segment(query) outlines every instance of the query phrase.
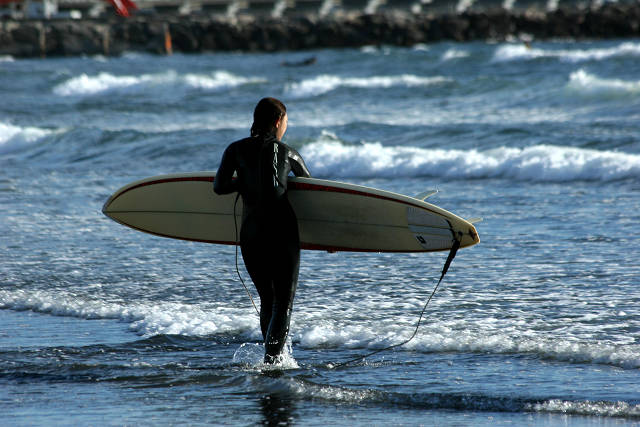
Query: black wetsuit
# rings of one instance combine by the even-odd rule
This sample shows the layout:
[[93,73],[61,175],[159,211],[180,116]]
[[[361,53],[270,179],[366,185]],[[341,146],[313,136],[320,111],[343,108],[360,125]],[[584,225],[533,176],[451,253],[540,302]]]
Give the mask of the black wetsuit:
[[[218,195],[239,192],[243,200],[243,217],[240,235],[240,244],[244,263],[260,295],[260,324],[265,346],[265,362],[273,362],[275,357],[282,352],[288,332],[292,307],[298,279],[300,246],[296,216],[288,200],[286,189],[286,176],[292,171],[297,176],[309,177],[310,173],[298,152],[272,137],[250,137],[232,143],[225,151],[214,181],[214,190]],[[231,179],[235,171],[238,179]]]

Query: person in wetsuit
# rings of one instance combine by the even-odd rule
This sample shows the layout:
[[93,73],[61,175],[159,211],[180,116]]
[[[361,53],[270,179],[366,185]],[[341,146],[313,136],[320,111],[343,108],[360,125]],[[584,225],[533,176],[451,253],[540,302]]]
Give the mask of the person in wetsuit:
[[[243,201],[243,216],[240,237],[240,245],[244,263],[260,297],[260,324],[265,346],[265,363],[274,363],[284,347],[288,332],[293,302],[298,280],[300,247],[297,219],[287,197],[287,177],[291,171],[297,176],[310,177],[310,173],[298,152],[280,141],[287,129],[288,119],[285,104],[274,98],[264,98],[256,105],[250,137],[233,142],[225,150],[214,181],[214,190],[218,195],[239,192]],[[235,171],[238,179],[232,179]]]

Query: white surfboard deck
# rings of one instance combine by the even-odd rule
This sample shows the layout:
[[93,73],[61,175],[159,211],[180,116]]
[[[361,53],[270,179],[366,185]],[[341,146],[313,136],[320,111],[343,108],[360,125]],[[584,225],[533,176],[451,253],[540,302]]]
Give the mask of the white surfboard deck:
[[[290,178],[288,186],[290,201],[297,216],[302,249],[337,251],[382,252],[425,252],[450,250],[456,235],[464,248],[480,242],[475,228],[471,223],[443,209],[415,198],[368,187],[312,178]],[[164,237],[218,244],[236,244],[237,240],[233,215],[236,193],[220,196],[213,192],[214,172],[195,172],[159,176],[143,179],[124,186],[113,194],[104,205],[103,213],[119,223],[141,231]],[[242,201],[239,200],[235,209],[238,236],[242,215]]]

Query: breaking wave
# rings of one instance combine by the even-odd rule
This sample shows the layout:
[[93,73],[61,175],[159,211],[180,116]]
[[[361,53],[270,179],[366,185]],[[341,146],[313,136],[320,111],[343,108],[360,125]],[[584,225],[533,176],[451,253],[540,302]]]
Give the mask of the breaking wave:
[[629,81],[618,79],[610,79],[602,78],[590,73],[583,69],[581,69],[571,74],[566,88],[583,96],[606,97],[635,96],[640,95],[640,80],[634,81]]
[[450,78],[439,76],[426,77],[407,74],[391,76],[351,77],[343,77],[335,75],[322,75],[312,78],[289,84],[285,88],[285,93],[289,96],[297,98],[317,96],[327,93],[342,87],[368,89],[375,89],[395,87],[411,87],[426,86],[451,82]]
[[109,302],[78,296],[70,293],[38,291],[29,292],[19,291],[0,291],[0,309],[27,310],[59,316],[72,317],[84,319],[112,319],[130,323],[129,329],[139,335],[148,336],[163,334],[171,334],[193,336],[200,336],[237,331],[248,331],[260,335],[255,314],[244,310],[231,308],[223,305],[210,310],[198,306],[180,303],[148,304],[142,302],[131,304],[116,302]]
[[528,46],[524,44],[510,44],[499,46],[496,50],[493,57],[493,62],[499,62],[525,60],[530,60],[542,58],[553,58],[569,62],[598,61],[605,60],[614,57],[630,56],[633,57],[640,57],[640,43],[634,42],[625,42],[616,46],[604,48],[572,49],[548,49]]
[[[0,292],[0,308],[20,311],[29,310],[40,313],[84,319],[111,319],[129,324],[129,330],[141,336],[170,335],[197,336],[239,334],[245,339],[259,340],[261,336],[257,318],[254,312],[247,308],[231,307],[224,302],[205,305],[174,302],[157,303],[145,302],[112,302],[65,292],[6,290]],[[640,367],[640,347],[636,345],[605,343],[583,343],[537,334],[533,330],[526,338],[512,335],[508,332],[493,329],[483,332],[469,330],[452,335],[451,325],[441,322],[430,326],[428,331],[424,329],[406,348],[413,351],[505,354],[520,353],[571,363],[591,363],[615,366],[627,369],[636,369]],[[402,322],[357,324],[343,325],[340,321],[328,320],[319,324],[312,320],[317,313],[299,313],[294,320],[291,337],[296,344],[306,348],[324,348],[377,349],[401,342],[407,331]]]
[[265,78],[240,76],[224,71],[216,71],[210,74],[195,74],[191,73],[182,75],[174,71],[168,71],[164,73],[148,74],[137,76],[127,75],[119,76],[104,72],[94,75],[81,74],[58,85],[53,89],[54,94],[61,96],[87,96],[99,94],[111,91],[125,90],[145,90],[155,87],[169,87],[182,86],[186,88],[192,88],[206,90],[217,90],[231,88],[247,84],[262,83],[266,82]]
[[53,133],[55,131],[34,127],[22,127],[0,122],[0,154],[7,153],[19,149],[35,142]]
[[340,177],[370,178],[379,177],[389,178],[402,177],[431,176],[452,179],[473,179],[500,178],[539,182],[606,181],[629,179],[640,179],[640,155],[627,153],[548,145],[539,145],[523,148],[501,147],[484,151],[476,150],[458,150],[430,149],[407,146],[384,146],[379,143],[367,143],[360,145],[345,145],[339,142],[316,142],[303,147],[301,151],[310,169],[315,176],[331,178]]
[[470,56],[470,52],[463,50],[455,49],[451,48],[453,49],[448,49],[442,56],[442,58],[441,58],[443,62],[448,61],[459,59],[466,58]]

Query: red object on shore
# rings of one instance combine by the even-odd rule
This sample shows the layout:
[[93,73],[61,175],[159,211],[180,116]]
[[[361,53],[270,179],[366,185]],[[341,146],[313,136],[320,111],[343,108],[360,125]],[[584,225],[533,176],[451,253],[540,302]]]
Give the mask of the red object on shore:
[[14,2],[19,2],[23,0],[0,0],[0,5],[3,5],[8,4]]
[[[119,15],[126,17],[130,17],[130,9],[138,9],[137,5],[131,0],[105,0],[111,3],[116,10]],[[5,0],[0,0],[1,2]]]

